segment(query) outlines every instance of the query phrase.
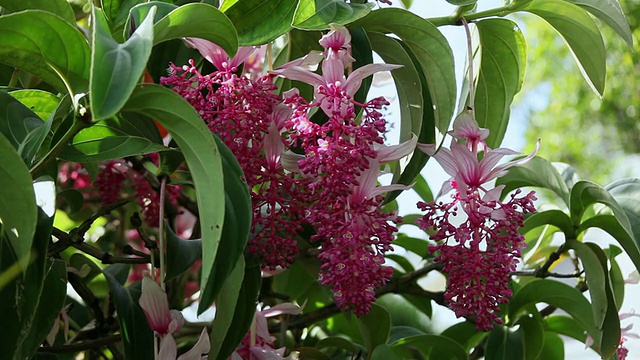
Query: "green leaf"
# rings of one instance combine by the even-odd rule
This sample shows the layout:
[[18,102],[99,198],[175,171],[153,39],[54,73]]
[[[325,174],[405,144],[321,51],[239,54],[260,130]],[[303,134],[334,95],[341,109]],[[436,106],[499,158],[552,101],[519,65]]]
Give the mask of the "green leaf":
[[249,238],[253,213],[252,214],[251,200],[247,184],[242,181],[244,174],[235,157],[218,137],[214,135],[221,157],[224,176],[225,208],[225,218],[219,248],[206,287],[201,288],[201,295],[198,310],[201,314],[211,304],[217,295],[226,279],[243,253]]
[[467,352],[471,350],[477,343],[483,340],[489,333],[483,332],[477,332],[474,324],[469,321],[465,321],[453,325],[443,331],[441,334],[443,336],[453,340],[463,347]]
[[540,226],[551,225],[558,228],[565,233],[566,238],[571,238],[575,231],[571,220],[567,214],[560,210],[554,209],[534,213],[526,218],[523,226],[520,231],[522,234],[526,234],[530,231]]
[[419,134],[421,130],[423,114],[423,101],[422,88],[418,73],[411,58],[404,49],[398,40],[389,37],[377,32],[371,31],[368,34],[372,47],[379,56],[388,64],[396,64],[404,66],[391,72],[397,90],[400,109],[400,143],[409,140],[413,134]]
[[574,224],[578,224],[585,212],[587,208],[596,203],[600,203],[609,207],[620,223],[625,229],[631,231],[631,225],[624,211],[620,206],[612,195],[604,188],[597,184],[587,181],[578,181],[571,190],[569,208],[570,206],[571,217]]
[[605,319],[606,312],[609,305],[607,301],[607,291],[611,291],[607,287],[606,279],[607,275],[606,270],[602,265],[596,254],[589,245],[570,239],[566,241],[567,247],[576,251],[576,253],[582,264],[586,275],[586,280],[588,285],[592,306],[595,324],[599,328],[601,328]]
[[26,166],[9,141],[4,136],[0,134],[0,154],[2,154],[2,161],[0,161],[0,219],[2,223],[2,231],[9,241],[14,255],[21,263],[24,270],[29,260],[38,216],[31,176]]
[[523,336],[522,332],[518,331],[511,331],[507,326],[496,326],[491,332],[488,337],[487,342],[485,355],[487,359],[498,360],[524,359]]
[[251,45],[261,45],[273,40],[292,29],[291,25],[298,0],[274,0],[270,1],[262,0],[243,0],[241,1],[225,1],[221,9],[234,25],[237,31],[240,45],[246,46]]
[[113,301],[114,301],[121,334],[125,350],[125,355],[127,359],[140,359],[142,360],[154,358],[153,349],[153,333],[149,326],[145,315],[139,304],[139,300],[141,293],[141,282],[138,282],[128,287],[123,286],[117,279],[115,274],[130,268],[130,265],[122,264],[117,264],[107,267],[103,271],[107,281]]
[[544,342],[544,330],[541,317],[539,316],[534,316],[532,317],[522,317],[520,320],[520,327],[519,331],[522,333],[524,360],[535,360],[540,358],[540,356]]
[[420,67],[426,79],[429,95],[434,107],[427,107],[427,101],[423,103],[425,109],[433,109],[433,115],[435,119],[435,128],[443,135],[447,131],[454,111],[456,98],[456,86],[452,51],[446,39],[435,26],[428,21],[403,9],[393,8],[374,10],[364,18],[356,22],[352,26],[360,26],[369,31],[384,33],[394,33],[405,43],[417,60],[416,67]]
[[633,46],[633,37],[628,22],[620,5],[617,0],[566,0],[569,2],[579,6],[592,14],[604,22],[620,35],[620,36],[628,45],[632,50]]
[[194,37],[208,40],[222,47],[230,57],[236,52],[238,45],[238,36],[233,24],[226,15],[214,7],[210,5],[199,3],[193,3],[181,6],[164,17],[154,25],[154,45],[158,44],[165,41],[187,37]]
[[460,6],[471,5],[477,3],[477,0],[445,0],[449,3],[453,5]]
[[524,36],[516,23],[506,19],[486,19],[476,23],[480,38],[481,54],[480,66],[475,97],[475,116],[479,126],[490,129],[490,135],[485,141],[490,148],[497,148],[502,141],[510,118],[510,107],[514,97],[520,90],[524,77],[524,72],[526,64],[526,44]]
[[346,25],[365,16],[371,11],[373,4],[365,4],[347,3],[341,0],[300,0],[296,9],[292,24],[296,28],[306,30],[321,30],[328,29],[330,24]]
[[598,342],[600,338],[594,320],[591,305],[583,295],[577,289],[557,281],[544,279],[538,279],[530,282],[523,286],[512,298],[509,307],[509,318],[514,319],[517,314],[525,307],[530,304],[545,303],[555,306],[567,312]]
[[200,239],[184,240],[177,236],[170,227],[168,223],[165,224],[167,244],[166,250],[167,264],[165,282],[181,274],[192,266],[197,260],[201,259],[202,253],[202,242]]
[[0,0],[0,6],[7,12],[12,13],[32,9],[42,10],[50,12],[59,16],[69,23],[75,25],[76,21],[74,13],[68,1],[64,0],[50,0],[46,1],[36,0]]
[[545,332],[543,347],[541,351],[539,359],[550,360],[565,360],[564,343],[563,339],[559,336],[553,333],[549,332]]
[[352,353],[356,353],[357,350],[354,344],[349,340],[342,337],[336,336],[326,337],[321,339],[316,343],[315,347],[319,349],[323,348],[332,347],[340,349],[344,349]]
[[507,174],[501,177],[496,180],[496,186],[502,185],[506,185],[502,193],[506,194],[518,188],[527,186],[548,188],[553,192],[568,205],[569,203],[569,191],[562,177],[550,162],[540,157],[535,157],[525,165],[516,166],[509,169]]
[[393,326],[391,329],[390,335],[387,343],[392,344],[404,338],[420,335],[425,335],[425,333],[411,326]]
[[406,347],[409,346],[419,349],[423,354],[427,354],[432,350],[439,350],[439,354],[447,354],[436,358],[441,359],[460,359],[458,360],[469,359],[466,350],[461,347],[457,342],[447,337],[438,335],[419,335],[417,336],[407,337],[396,342],[391,345],[392,348]]
[[386,258],[395,262],[399,265],[404,272],[405,273],[407,273],[415,271],[415,269],[411,263],[408,259],[400,255],[394,254],[386,254],[385,257]]
[[123,110],[148,116],[156,120],[167,129],[182,151],[194,182],[201,226],[203,252],[202,273],[200,284],[201,290],[205,292],[218,250],[223,222],[225,218],[225,187],[222,174],[222,162],[219,150],[214,137],[198,114],[189,103],[173,91],[158,85],[147,84],[142,87],[136,88]]
[[586,342],[587,335],[583,327],[578,322],[576,319],[562,315],[556,315],[545,318],[545,329],[562,335],[568,336],[581,342]]
[[[238,263],[243,272],[236,268],[225,283],[225,291],[221,291],[216,303],[216,317],[212,323],[210,359],[224,360],[228,358],[248,331],[255,316],[258,295],[261,283],[260,267],[247,264],[242,256]],[[240,282],[240,290],[234,290]],[[217,353],[213,349],[218,349]],[[220,313],[220,319],[217,318]]]
[[59,156],[59,157],[68,161],[79,162],[95,162],[167,150],[162,144],[162,140],[153,121],[133,114],[101,121],[88,128],[81,130]]
[[62,93],[85,93],[88,89],[88,84],[90,64],[90,51],[87,41],[78,29],[55,14],[40,10],[29,10],[0,17],[0,30],[5,36],[0,37],[0,62],[26,71],[42,79],[53,86]]
[[156,10],[151,10],[147,17],[128,40],[121,45],[112,38],[106,18],[102,10],[94,7],[92,13],[92,18],[94,22],[92,30],[92,41],[93,47],[91,55],[90,104],[92,119],[96,121],[111,117],[117,113],[124,106],[143,73],[153,45],[153,17]]
[[638,239],[640,239],[640,179],[632,178],[622,179],[605,186],[605,188],[613,197],[622,209],[629,220],[631,227],[631,231],[637,243]]
[[640,250],[638,249],[637,240],[635,240],[628,230],[621,225],[620,220],[616,216],[608,215],[598,215],[588,219],[580,224],[578,231],[579,233],[591,227],[596,227],[605,231],[615,238],[631,259],[637,269],[640,269]]
[[386,344],[388,338],[390,334],[391,324],[391,318],[386,309],[374,303],[369,313],[359,318],[358,319],[358,326],[366,349],[368,354],[372,354],[373,350],[379,345]]
[[606,54],[603,40],[598,27],[586,11],[579,7],[563,0],[532,0],[522,10],[538,15],[555,28],[567,43],[577,61],[579,67],[588,83],[596,93],[602,96],[604,92],[606,75]]
[[376,347],[373,351],[368,358],[372,360],[400,360],[405,358],[399,356],[391,347],[385,344],[381,344]]
[[30,110],[38,116],[41,120],[46,121],[54,112],[62,100],[55,95],[46,91],[34,89],[25,89],[23,90],[17,90],[9,93],[12,97],[19,101]]
[[0,114],[0,131],[11,143],[18,152],[25,163],[30,166],[45,137],[49,132],[51,122],[44,123],[39,117],[20,102],[7,93],[0,91],[0,108],[5,109]]
[[[610,262],[610,270],[609,274],[611,283],[611,287],[613,292],[615,302],[618,312],[623,304],[625,291],[624,289],[625,285],[625,280],[619,265],[615,259],[615,255],[611,255],[611,250],[606,252]],[[620,249],[614,246],[615,245],[610,245],[610,249],[612,247],[619,250]]]
[[406,250],[410,251],[416,254],[421,257],[424,257],[428,252],[429,243],[427,240],[418,238],[410,237],[403,233],[399,233],[393,241],[393,245],[397,245],[402,247]]
[[124,25],[123,34],[123,39],[128,39],[142,23],[155,6],[156,11],[153,16],[154,30],[154,45],[157,44],[157,39],[155,29],[155,24],[174,10],[179,7],[176,5],[159,1],[151,1],[134,5],[129,11],[128,17]]

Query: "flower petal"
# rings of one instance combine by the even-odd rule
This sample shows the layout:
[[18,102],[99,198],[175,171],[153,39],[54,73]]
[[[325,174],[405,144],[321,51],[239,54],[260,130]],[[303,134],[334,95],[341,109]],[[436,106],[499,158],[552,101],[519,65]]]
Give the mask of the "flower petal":
[[207,40],[202,39],[198,38],[185,38],[184,40],[187,44],[189,46],[198,50],[202,56],[210,62],[219,70],[223,70],[224,68],[223,63],[229,63],[230,61],[229,57],[225,51],[221,47],[214,43]]
[[315,87],[326,83],[323,77],[311,71],[305,69],[299,66],[293,66],[288,68],[270,71],[271,74],[284,76],[286,78],[292,80],[300,81],[311,85]]
[[388,71],[402,67],[402,65],[384,64],[368,64],[357,69],[352,72],[348,77],[343,87],[348,95],[353,96],[357,91],[360,87],[362,80],[367,77],[377,72]]
[[305,305],[299,307],[297,304],[286,302],[274,306],[266,310],[260,312],[266,317],[271,317],[280,315],[284,314],[288,314],[297,315],[301,313]]
[[210,342],[209,337],[206,326],[202,331],[199,339],[195,345],[188,351],[180,356],[177,360],[202,360],[203,356],[209,353],[210,349]]
[[377,153],[377,161],[380,163],[384,163],[393,161],[398,160],[412,153],[416,147],[418,138],[413,133],[411,139],[400,144],[391,146],[381,146],[375,149]]
[[147,318],[150,328],[157,333],[161,335],[169,334],[169,326],[172,321],[172,318],[168,303],[166,294],[156,282],[146,275],[142,281],[142,293],[139,300],[139,303],[143,310]]
[[175,360],[177,355],[177,348],[175,340],[172,335],[169,334],[162,337],[161,336],[159,354],[158,352],[157,360]]

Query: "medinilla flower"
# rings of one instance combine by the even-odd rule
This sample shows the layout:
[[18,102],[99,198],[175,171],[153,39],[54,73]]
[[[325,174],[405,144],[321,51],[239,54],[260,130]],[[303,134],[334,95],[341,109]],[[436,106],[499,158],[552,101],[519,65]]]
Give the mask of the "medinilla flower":
[[[146,275],[142,281],[142,293],[139,300],[139,303],[144,312],[151,330],[153,330],[155,335],[160,338],[160,348],[158,354],[156,354],[156,360],[176,360],[177,352],[177,346],[172,334],[179,331],[184,323],[184,319],[179,311],[175,310],[170,310],[166,294],[156,282]],[[202,355],[208,353],[210,348],[209,337],[205,328],[204,328],[198,341],[191,350],[177,358],[177,360],[199,360],[203,358]]]
[[[462,142],[452,141],[450,149],[442,148],[436,153],[434,145],[417,145],[420,149],[434,158],[452,178],[444,184],[437,198],[454,191],[451,202],[435,201],[429,203],[419,202],[418,207],[427,213],[416,223],[424,230],[434,231],[430,238],[438,243],[429,250],[437,253],[435,260],[443,265],[443,270],[448,276],[445,299],[458,317],[474,318],[477,330],[484,331],[492,328],[494,322],[503,323],[498,316],[500,304],[507,302],[512,293],[508,286],[511,272],[515,270],[525,240],[518,232],[524,221],[524,214],[536,211],[532,202],[536,199],[533,192],[521,197],[519,189],[506,200],[499,201],[503,186],[493,188],[486,183],[504,174],[508,168],[531,161],[537,151],[539,143],[531,154],[523,159],[498,165],[503,156],[519,154],[507,148],[489,149],[484,141],[488,135],[488,130],[480,128],[469,113],[463,113],[454,124],[454,129],[450,134]],[[462,222],[452,220],[461,210],[466,217]]]

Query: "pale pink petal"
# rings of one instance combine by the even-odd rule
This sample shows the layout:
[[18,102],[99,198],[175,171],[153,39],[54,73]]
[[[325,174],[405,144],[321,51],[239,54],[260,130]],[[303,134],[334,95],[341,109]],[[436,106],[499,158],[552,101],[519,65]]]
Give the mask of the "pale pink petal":
[[[498,149],[492,150],[488,152],[485,158],[489,157],[493,153],[501,150],[504,155],[496,154],[496,157],[500,156],[497,161],[493,157],[487,160],[487,163],[484,163],[485,159],[483,159],[481,165],[483,172],[486,176],[483,178],[485,182],[497,177],[504,175],[506,172],[506,170],[514,166],[524,165],[530,161],[537,154],[540,144],[539,139],[536,143],[535,149],[526,157],[515,161],[508,162],[504,164],[497,166],[485,174],[484,170],[485,171],[492,168],[491,163],[496,164],[501,156],[507,155],[520,154],[508,149]],[[506,153],[510,151],[512,153]]]
[[303,57],[296,59],[282,65],[277,69],[284,69],[289,68],[295,66],[311,71],[315,71],[320,63],[324,59],[323,53],[319,51],[313,50],[308,54]]
[[374,189],[370,191],[369,197],[372,198],[378,195],[380,195],[388,192],[400,190],[408,190],[412,188],[415,184],[416,183],[413,183],[409,185],[399,184],[393,184],[375,187]]
[[363,171],[360,175],[358,179],[359,185],[354,187],[352,190],[352,194],[349,198],[350,203],[354,204],[361,203],[364,199],[368,199],[372,197],[372,191],[376,188],[380,165],[379,162],[374,159],[369,159],[369,168]]
[[484,140],[488,137],[490,132],[488,129],[479,127],[471,112],[469,111],[464,111],[458,115],[454,122],[453,130],[449,133],[455,138],[461,140]]
[[185,38],[184,40],[189,46],[194,48],[198,50],[202,56],[215,66],[217,69],[222,70],[224,69],[224,63],[229,63],[229,57],[225,51],[221,47],[216,44],[204,39],[196,38]]
[[268,343],[271,343],[276,339],[269,333],[267,320],[265,316],[258,310],[255,315],[255,331],[257,336],[262,339]]
[[297,154],[290,150],[286,150],[281,154],[280,161],[283,168],[291,172],[300,173],[301,171],[298,164],[298,161],[304,159],[304,155]]
[[595,342],[593,338],[589,335],[587,335],[587,337],[585,341],[585,348],[591,347]]
[[452,180],[450,179],[445,181],[444,181],[439,192],[436,196],[435,199],[439,199],[439,198],[448,193],[452,190],[454,190],[454,188],[452,184]]
[[260,347],[256,346],[249,349],[254,359],[259,360],[284,360],[283,354],[284,356],[284,349],[280,349],[278,350],[267,347]]
[[147,318],[150,328],[157,333],[161,335],[169,334],[169,326],[173,319],[169,308],[166,294],[155,281],[147,276],[145,276],[142,281],[142,293],[139,300],[139,303],[143,310]]
[[337,25],[331,25],[332,30],[320,39],[319,44],[325,48],[330,48],[337,51],[347,45],[350,45],[351,37],[348,29],[343,26]]
[[355,70],[349,75],[343,88],[349,96],[353,96],[357,91],[360,87],[362,80],[367,77],[377,72],[388,71],[402,67],[402,65],[382,64],[369,64],[359,68]]
[[636,284],[640,283],[640,273],[637,271],[639,270],[636,270],[629,274],[628,278],[624,280],[624,283],[627,284]]
[[207,332],[207,328],[203,328],[199,339],[195,345],[188,351],[180,356],[179,356],[177,360],[202,360],[203,356],[209,353],[210,349],[210,343],[209,336]]
[[288,79],[292,80],[299,81],[309,84],[315,87],[326,83],[323,77],[315,73],[298,66],[293,66],[288,68],[277,70],[271,71],[270,73],[283,76]]
[[398,160],[412,153],[416,147],[417,141],[417,136],[413,133],[411,139],[398,145],[388,146],[381,146],[376,148],[377,156],[377,161],[380,163],[384,163],[393,161]]
[[416,147],[421,151],[426,154],[430,156],[433,156],[436,152],[436,145],[434,144],[427,144],[417,143]]
[[171,323],[169,325],[169,333],[174,333],[180,331],[180,330],[184,324],[185,321],[183,316],[181,312],[177,310],[170,310],[170,312],[172,319]]
[[268,268],[262,270],[261,272],[261,276],[262,278],[266,278],[274,276],[282,273],[286,271],[286,269],[280,266],[276,266],[278,267],[274,270],[271,270]]
[[172,335],[168,334],[160,338],[160,347],[158,355],[156,360],[175,360],[177,355],[177,348],[175,340]]
[[230,61],[228,65],[231,69],[233,67],[237,67],[241,64],[248,58],[256,51],[257,47],[249,46],[240,46],[237,51],[236,54]]
[[269,165],[274,166],[279,162],[281,154],[285,151],[285,146],[283,142],[279,131],[275,122],[272,121],[269,127],[268,132],[265,136],[263,146],[265,157]]
[[346,81],[344,74],[344,66],[342,62],[343,61],[331,59],[327,59],[322,62],[322,76],[327,84],[335,84],[339,86],[343,85]]
[[305,305],[299,306],[293,303],[285,302],[287,303],[282,303],[274,306],[266,310],[260,311],[266,318],[284,314],[288,314],[297,315],[301,313]]

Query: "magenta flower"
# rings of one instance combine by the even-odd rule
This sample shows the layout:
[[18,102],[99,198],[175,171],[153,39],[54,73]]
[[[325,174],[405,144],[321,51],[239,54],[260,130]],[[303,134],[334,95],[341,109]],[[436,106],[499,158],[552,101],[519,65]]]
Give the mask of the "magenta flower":
[[[486,331],[492,328],[494,322],[501,324],[499,305],[506,302],[512,294],[509,287],[510,275],[516,268],[521,249],[524,245],[524,239],[518,232],[524,221],[524,214],[536,211],[533,205],[535,198],[533,192],[521,197],[519,190],[506,201],[499,201],[503,187],[487,188],[488,182],[505,173],[508,168],[529,162],[538,150],[539,142],[533,152],[523,159],[498,165],[503,156],[519,154],[507,148],[489,149],[484,141],[488,134],[488,130],[480,129],[470,113],[464,113],[457,118],[451,135],[465,143],[453,140],[449,149],[443,147],[434,155],[435,145],[417,145],[420,149],[434,158],[452,178],[444,184],[438,197],[454,190],[451,202],[418,202],[418,207],[427,213],[416,222],[421,229],[433,231],[432,240],[437,241],[437,245],[430,247],[430,251],[439,253],[434,260],[443,265],[443,271],[448,277],[445,299],[458,317],[466,317],[475,320],[477,330]],[[452,219],[462,209],[466,218],[461,223]],[[480,151],[484,155],[478,160]]]
[[[184,323],[184,319],[179,311],[175,310],[170,310],[166,294],[156,282],[146,275],[142,281],[142,293],[139,299],[139,303],[144,312],[150,327],[154,332],[156,336],[160,338],[160,348],[156,358],[158,360],[175,360],[177,355],[177,346],[172,334],[179,331]],[[202,359],[202,354],[208,353],[210,348],[209,337],[205,327],[198,341],[191,350],[177,358],[177,360],[198,360]]]
[[229,71],[234,72],[237,67],[250,57],[257,48],[255,47],[239,47],[235,56],[231,59],[228,55],[220,46],[207,40],[196,38],[185,38],[184,41],[190,46],[198,50],[202,56],[215,66],[220,71]]

